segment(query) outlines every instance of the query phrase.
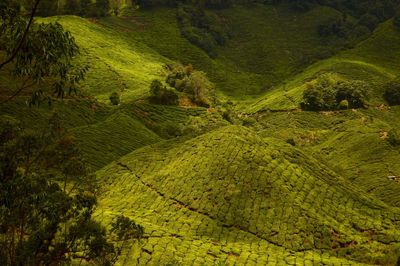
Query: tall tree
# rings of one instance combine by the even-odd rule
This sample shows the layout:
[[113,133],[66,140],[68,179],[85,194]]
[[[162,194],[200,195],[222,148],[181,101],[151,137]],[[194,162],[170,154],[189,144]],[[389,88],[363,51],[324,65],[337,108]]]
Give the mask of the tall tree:
[[[79,54],[79,49],[75,41],[70,32],[64,30],[60,24],[56,23],[34,23],[34,16],[41,0],[36,0],[31,13],[28,19],[22,15],[16,8],[11,6],[9,0],[0,5],[0,50],[4,51],[6,56],[2,61],[0,57],[0,70],[7,66],[11,77],[16,81],[14,83],[19,85],[16,90],[6,101],[10,100],[29,87],[33,87],[37,84],[41,84],[40,89],[33,91],[31,103],[36,103],[45,98],[50,99],[51,96],[63,97],[67,94],[76,93],[77,86],[84,76],[88,68],[86,66],[78,68],[72,64],[73,57]],[[53,89],[51,90],[44,90],[45,87]]]

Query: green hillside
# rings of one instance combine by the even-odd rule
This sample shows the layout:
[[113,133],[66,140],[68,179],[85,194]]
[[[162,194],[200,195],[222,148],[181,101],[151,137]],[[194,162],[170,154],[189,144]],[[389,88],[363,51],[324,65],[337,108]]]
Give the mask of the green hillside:
[[[89,65],[89,70],[77,94],[29,108],[28,103],[32,88],[7,101],[19,84],[7,69],[0,69],[0,117],[14,117],[23,127],[40,133],[51,128],[48,120],[55,112],[96,179],[96,189],[87,194],[95,194],[98,203],[93,215],[110,232],[113,222],[120,214],[129,217],[144,228],[144,235],[139,239],[130,239],[122,244],[122,253],[115,265],[400,265],[400,106],[388,106],[383,96],[386,84],[400,76],[400,31],[394,27],[393,18],[376,22],[377,26],[372,33],[357,41],[336,36],[325,38],[318,34],[321,24],[346,18],[355,27],[359,18],[330,7],[316,4],[303,10],[296,9],[286,1],[274,1],[278,4],[249,3],[245,5],[235,4],[225,8],[207,8],[204,12],[226,27],[228,38],[225,44],[215,46],[217,56],[213,58],[185,38],[180,28],[177,7],[156,6],[152,8],[128,9],[120,14],[94,18],[65,15],[37,19],[38,22],[58,22],[74,36],[81,53],[72,62],[79,66]],[[302,107],[303,92],[321,77],[337,82],[363,82],[369,90],[364,108],[311,111]],[[203,71],[216,90],[208,92],[209,104],[200,106],[182,86],[189,80],[176,78],[174,86],[165,79],[177,63],[183,64],[185,79],[197,71]],[[151,85],[154,79],[161,80],[160,87],[178,97],[174,104],[166,105],[155,100],[155,89]],[[201,81],[192,79],[193,95],[201,95]],[[116,91],[122,101],[114,106],[108,97]],[[113,244],[119,244],[114,237],[108,237]],[[0,35],[0,60],[3,55]],[[32,89],[45,85],[35,84]]]
[[266,264],[291,262],[302,263],[323,263],[324,259],[327,263],[366,262],[389,263],[395,256],[389,243],[398,241],[400,234],[398,226],[399,213],[376,199],[366,197],[363,193],[314,159],[284,143],[272,138],[262,139],[249,129],[234,126],[224,128],[185,142],[168,142],[135,151],[98,172],[98,176],[103,180],[105,192],[100,202],[99,219],[106,220],[120,213],[133,217],[145,226],[148,234],[141,247],[139,258],[132,256],[132,260],[138,259],[139,264],[165,265],[172,256],[183,264],[225,262]]
[[383,103],[382,94],[383,94],[382,85],[389,80],[393,79],[398,75],[400,67],[399,61],[400,55],[398,54],[400,41],[400,32],[394,29],[392,21],[387,21],[378,27],[370,38],[360,43],[353,48],[340,53],[336,56],[316,63],[312,65],[299,74],[289,79],[284,85],[278,86],[264,95],[247,109],[248,112],[256,112],[262,109],[276,109],[280,110],[297,108],[301,100],[301,95],[305,88],[305,82],[314,79],[321,73],[331,73],[345,79],[356,80],[363,80],[368,82],[372,88],[370,100],[372,104],[377,105]]

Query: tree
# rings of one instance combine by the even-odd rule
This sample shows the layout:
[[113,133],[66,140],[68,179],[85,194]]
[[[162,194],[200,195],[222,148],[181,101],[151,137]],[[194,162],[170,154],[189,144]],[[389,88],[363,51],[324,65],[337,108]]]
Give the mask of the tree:
[[40,3],[37,11],[37,15],[46,17],[48,16],[52,16],[57,15],[59,11],[58,8],[58,1],[52,0],[40,0]]
[[178,64],[169,68],[169,73],[166,79],[166,83],[173,87],[178,91],[187,94],[192,102],[204,107],[209,107],[211,104],[210,97],[213,90],[213,85],[208,79],[205,73],[200,71],[194,70],[192,64],[185,67],[179,64]]
[[0,69],[7,66],[11,76],[17,85],[14,93],[4,101],[9,101],[26,89],[40,85],[39,89],[32,91],[31,104],[39,103],[42,99],[51,99],[52,96],[63,97],[77,92],[77,87],[87,71],[88,67],[77,67],[72,64],[73,57],[79,54],[79,49],[75,41],[70,32],[64,30],[62,26],[58,23],[34,23],[33,18],[40,1],[36,0],[35,5],[32,10],[29,20],[22,16],[19,11],[7,4],[0,5],[0,46],[0,50],[4,51],[6,55],[6,59],[0,63]]
[[80,11],[82,16],[86,16],[90,14],[91,14],[91,10],[93,9],[93,5],[91,0],[80,0]]
[[113,244],[109,243],[107,239],[106,230],[97,222],[91,218],[96,204],[96,190],[94,177],[90,175],[74,144],[72,136],[63,129],[59,117],[55,114],[49,120],[50,127],[39,133],[24,129],[23,125],[11,117],[1,117],[0,122],[0,255],[0,265],[52,265],[69,264],[75,259],[83,260],[89,263],[97,263],[103,265],[109,265],[116,260],[118,254]]
[[385,90],[384,95],[383,95],[386,101],[391,105],[400,105],[400,80],[397,80],[390,82],[385,85]]
[[110,96],[109,99],[112,105],[119,105],[120,101],[120,96],[117,92],[113,92]]
[[80,5],[78,1],[79,0],[66,0],[64,8],[65,9],[65,13],[68,14],[74,15],[75,14],[80,14]]
[[303,100],[301,103],[301,107],[306,110],[320,111],[321,110],[332,110],[352,108],[364,108],[368,93],[368,88],[364,82],[358,81],[338,81],[326,75],[322,75],[313,82],[308,83],[307,87],[303,93]]
[[110,8],[110,5],[109,0],[96,0],[96,7],[98,12],[98,16],[107,16]]
[[159,104],[174,105],[178,104],[179,97],[178,96],[174,89],[169,89],[160,82],[162,81],[157,80],[153,80],[150,86],[150,100],[154,102]]

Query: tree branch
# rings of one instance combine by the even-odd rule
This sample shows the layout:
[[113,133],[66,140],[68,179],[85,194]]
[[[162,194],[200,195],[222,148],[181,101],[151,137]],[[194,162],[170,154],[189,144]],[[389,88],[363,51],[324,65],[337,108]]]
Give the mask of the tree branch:
[[12,62],[17,55],[23,44],[25,40],[33,21],[34,16],[38,7],[40,0],[36,0],[35,4],[32,10],[28,24],[24,32],[23,36],[20,41],[18,45],[9,58],[7,59],[2,63],[0,63],[0,69],[4,68],[3,67],[11,62]]

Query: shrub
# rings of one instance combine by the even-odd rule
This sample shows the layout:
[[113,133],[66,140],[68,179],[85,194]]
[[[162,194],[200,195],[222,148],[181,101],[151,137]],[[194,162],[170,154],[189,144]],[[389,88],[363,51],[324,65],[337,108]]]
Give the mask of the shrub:
[[170,68],[170,72],[166,79],[166,83],[173,87],[178,91],[187,94],[191,101],[200,106],[207,107],[211,106],[210,95],[213,89],[212,83],[208,79],[205,73],[200,71],[193,70],[193,66],[189,65],[185,67],[179,64]]
[[255,119],[251,117],[246,117],[242,119],[242,124],[243,126],[252,127],[256,125],[257,123],[256,119]]
[[120,96],[117,92],[113,92],[110,96],[109,99],[112,105],[119,105],[120,103]]
[[400,144],[400,136],[399,132],[395,130],[391,130],[388,134],[388,139],[387,139],[389,143],[393,146],[399,146]]
[[303,100],[301,104],[302,109],[307,110],[319,111],[322,110],[332,110],[354,108],[362,108],[364,107],[367,96],[368,89],[364,82],[356,81],[336,81],[325,75],[320,77],[313,83],[308,83],[306,89],[303,94]]
[[390,82],[389,83],[385,85],[385,89],[384,96],[385,100],[391,105],[400,105],[400,81],[398,78],[396,81]]
[[207,78],[204,72],[199,71],[195,71],[189,76],[188,76],[184,78],[182,88],[183,86],[183,92],[184,92],[191,96],[191,100],[200,106],[206,107],[210,107],[209,94],[212,88],[211,84]]
[[340,100],[339,107],[341,109],[347,109],[349,108],[349,104],[348,100],[342,100],[341,102]]
[[348,107],[353,108],[363,108],[365,104],[365,100],[367,97],[367,89],[365,85],[365,83],[358,81],[353,81],[351,82],[339,82],[336,86],[336,101],[339,103],[345,100],[348,102]]
[[287,138],[286,143],[287,143],[291,145],[292,146],[296,146],[295,140],[292,138],[288,139]]
[[153,81],[150,86],[150,98],[153,102],[158,104],[173,105],[177,105],[179,98],[175,90],[171,89],[168,88],[161,83],[161,81],[157,80],[153,80]]

